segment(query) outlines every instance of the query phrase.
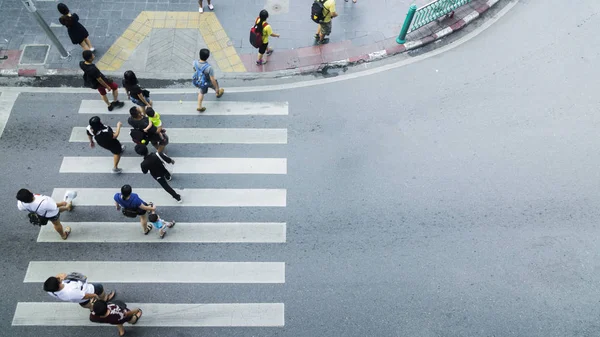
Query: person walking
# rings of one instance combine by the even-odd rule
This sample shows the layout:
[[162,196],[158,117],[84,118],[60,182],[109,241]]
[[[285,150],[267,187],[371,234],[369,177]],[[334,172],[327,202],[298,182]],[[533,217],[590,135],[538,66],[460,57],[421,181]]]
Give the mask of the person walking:
[[214,70],[207,61],[210,55],[210,51],[206,48],[200,49],[199,56],[200,60],[195,60],[193,65],[194,65],[195,77],[198,81],[193,81],[194,85],[199,89],[198,98],[198,103],[197,112],[203,112],[207,109],[202,106],[204,95],[208,92],[208,88],[215,90],[216,96],[219,99],[224,93],[224,89],[219,87],[219,84],[214,75]]
[[67,191],[63,201],[56,203],[51,197],[38,194],[34,194],[29,190],[22,188],[17,193],[16,198],[18,201],[17,206],[20,211],[28,211],[29,213],[30,222],[40,225],[46,225],[48,221],[52,222],[55,230],[61,237],[65,241],[71,233],[71,229],[68,225],[64,230],[60,220],[60,213],[66,211],[71,211],[73,207],[72,203],[74,198],[77,196],[77,192],[73,191]]
[[91,311],[93,301],[98,300],[108,301],[113,299],[116,295],[116,291],[107,291],[102,284],[96,283],[87,283],[87,277],[80,273],[62,273],[55,276],[49,277],[44,283],[43,288],[50,296],[66,302],[78,303],[81,307],[90,309]]
[[335,0],[315,0],[321,2],[323,6],[322,15],[323,13],[323,20],[319,24],[317,31],[315,35],[315,39],[318,39],[318,44],[323,44],[328,43],[329,39],[324,38],[332,33],[332,19],[338,16],[335,6]]
[[[199,8],[199,12],[202,13],[203,13],[204,9],[203,11],[203,0],[198,0]],[[208,6],[210,10],[214,10],[214,6],[211,4],[211,0],[208,0]]]
[[176,192],[173,189],[168,183],[172,178],[171,174],[165,167],[165,163],[171,164],[175,164],[175,161],[163,153],[158,152],[156,153],[149,153],[147,146],[141,144],[135,145],[135,152],[145,158],[140,165],[141,169],[144,174],[150,173],[151,175],[161,186],[167,192],[179,203],[182,203],[182,197]]
[[[118,101],[118,84],[109,79],[103,74],[100,71],[93,62],[95,57],[91,50],[85,50],[82,54],[84,61],[80,61],[79,65],[84,73],[84,81],[90,88],[98,90],[102,99],[107,104],[109,112],[116,108],[120,108],[124,106],[123,102]],[[107,91],[113,91],[113,100],[111,103],[106,96]]]
[[269,17],[268,11],[263,9],[259,14],[259,16],[255,22],[255,27],[256,31],[262,33],[262,43],[258,51],[258,58],[256,64],[260,66],[267,62],[266,58],[263,58],[266,51],[267,56],[272,54],[273,49],[268,47],[269,41],[269,37],[271,36],[279,38],[281,35],[273,33],[272,27],[270,25],[267,21],[268,15]]
[[129,70],[124,73],[124,78],[122,82],[124,88],[129,98],[133,103],[142,107],[148,107],[152,106],[152,102],[149,98],[149,91],[141,88],[138,80],[134,72]]
[[125,145],[121,145],[120,141],[117,139],[120,133],[122,125],[120,121],[117,124],[117,130],[113,132],[112,128],[103,124],[98,116],[94,116],[89,120],[89,124],[86,130],[87,135],[90,142],[90,147],[93,148],[95,147],[94,139],[102,147],[110,151],[113,155],[113,164],[112,173],[121,173],[122,169],[118,167],[121,156],[125,149]]
[[152,229],[152,225],[148,224],[147,217],[147,212],[155,210],[156,208],[153,204],[144,202],[136,193],[132,193],[132,187],[127,184],[121,187],[121,193],[116,193],[113,197],[117,211],[121,211],[126,217],[134,218],[138,216],[140,217],[140,222],[144,234],[147,235]]
[[109,302],[102,300],[97,300],[93,305],[93,309],[89,316],[90,321],[96,323],[104,323],[113,325],[117,325],[119,336],[124,336],[125,334],[124,323],[136,324],[143,314],[142,310],[138,308],[131,310],[127,307],[125,303],[121,301],[115,301]]
[[[165,131],[159,133],[157,127],[153,123],[151,118],[147,118],[144,113],[145,109],[141,107],[130,107],[130,116],[128,120],[128,124],[135,129],[146,134],[148,139],[157,150],[159,152],[163,152],[166,146],[169,142],[169,139]],[[153,109],[149,107],[148,109]]]
[[80,45],[84,51],[89,50],[94,53],[95,49],[92,45],[89,39],[89,34],[85,27],[79,22],[79,16],[75,13],[71,13],[68,7],[63,3],[59,3],[57,6],[58,12],[63,15],[59,18],[59,22],[64,26],[67,27],[68,33],[72,43]]

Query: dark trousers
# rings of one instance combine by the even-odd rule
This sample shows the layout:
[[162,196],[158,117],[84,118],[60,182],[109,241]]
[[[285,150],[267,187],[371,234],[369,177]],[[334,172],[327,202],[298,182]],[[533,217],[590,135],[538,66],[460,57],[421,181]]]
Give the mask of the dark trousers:
[[154,177],[157,182],[161,185],[166,192],[168,192],[171,196],[177,200],[180,200],[180,195],[176,193],[173,189],[168,183],[166,179],[170,177],[170,173],[168,173],[161,177]]

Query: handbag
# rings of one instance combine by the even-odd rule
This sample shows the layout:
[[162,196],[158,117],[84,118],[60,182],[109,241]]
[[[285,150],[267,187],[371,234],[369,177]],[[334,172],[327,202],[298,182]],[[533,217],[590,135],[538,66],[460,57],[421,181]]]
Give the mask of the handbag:
[[43,199],[37,207],[35,211],[29,211],[28,216],[30,223],[35,226],[40,226],[40,227],[45,225],[48,223],[48,219],[37,214],[37,212],[39,208],[44,201]]
[[122,207],[121,209],[124,216],[132,218],[136,218],[138,215],[138,211],[137,209],[133,209]]
[[87,283],[87,276],[83,275],[82,273],[76,272],[70,272],[65,278],[66,281],[70,281],[77,282]]

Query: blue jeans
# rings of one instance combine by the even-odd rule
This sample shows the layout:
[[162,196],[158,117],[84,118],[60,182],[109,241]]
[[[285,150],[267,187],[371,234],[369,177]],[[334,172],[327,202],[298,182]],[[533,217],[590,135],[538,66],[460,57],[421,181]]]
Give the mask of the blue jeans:
[[[130,99],[133,103],[138,105],[142,107],[143,107],[147,106],[140,100],[132,96],[131,95]],[[147,102],[149,102],[149,97],[144,97]]]

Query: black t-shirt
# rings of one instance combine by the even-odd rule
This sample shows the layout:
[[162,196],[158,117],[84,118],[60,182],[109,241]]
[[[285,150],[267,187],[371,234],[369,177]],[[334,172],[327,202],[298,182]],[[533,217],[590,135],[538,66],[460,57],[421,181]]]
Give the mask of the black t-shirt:
[[94,135],[90,126],[86,130],[87,134],[94,137],[94,138],[99,145],[105,148],[109,148],[115,144],[113,143],[118,143],[118,140],[117,140],[113,138],[114,133],[112,128],[110,126],[106,126],[106,127],[95,134]]
[[102,78],[106,83],[110,83],[110,82],[100,71],[96,66],[95,64],[87,64],[83,61],[80,61],[79,65],[86,75],[92,82],[93,83],[98,84],[97,80],[98,78]]
[[132,85],[129,84],[123,80],[123,87],[128,91],[130,96],[135,98],[138,99],[139,99],[139,94],[142,94],[142,88],[138,85],[140,84]]
[[[129,125],[136,129],[142,130],[146,128],[150,122],[148,118],[144,117],[138,120],[134,119],[133,117],[129,117],[128,121]],[[147,134],[151,135],[155,134],[157,132],[157,128],[153,125],[152,126],[148,131]]]

